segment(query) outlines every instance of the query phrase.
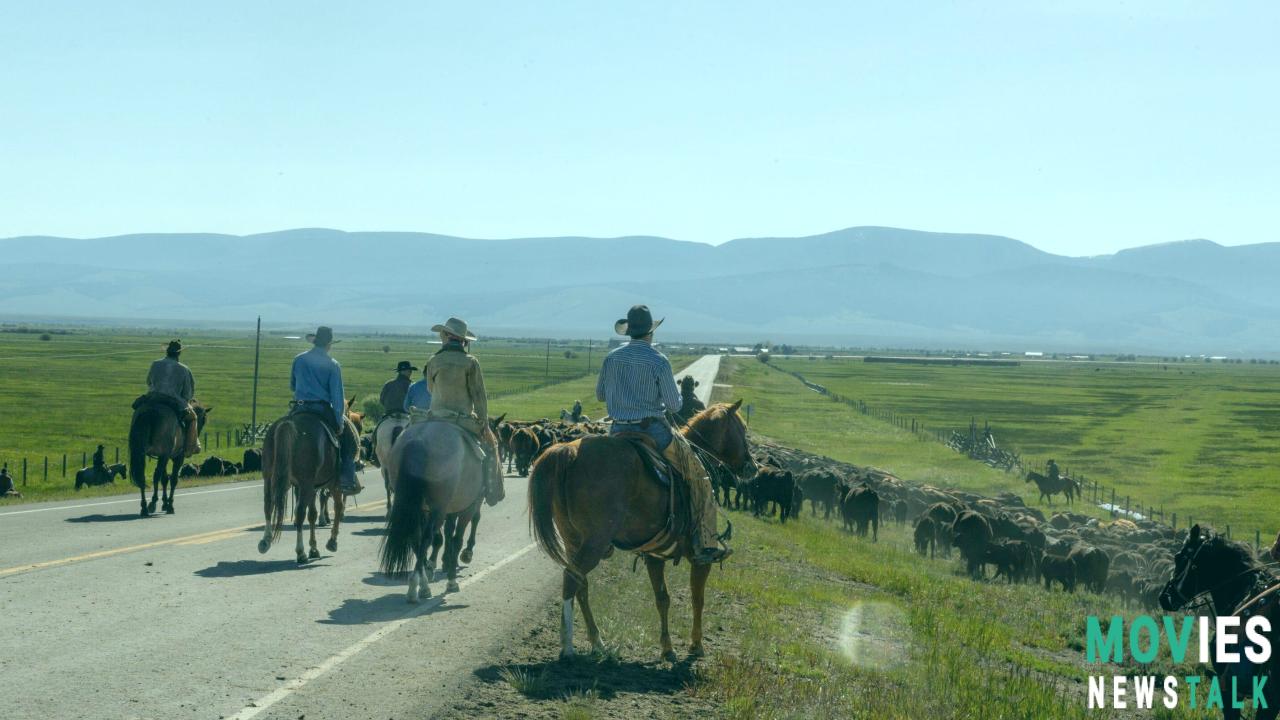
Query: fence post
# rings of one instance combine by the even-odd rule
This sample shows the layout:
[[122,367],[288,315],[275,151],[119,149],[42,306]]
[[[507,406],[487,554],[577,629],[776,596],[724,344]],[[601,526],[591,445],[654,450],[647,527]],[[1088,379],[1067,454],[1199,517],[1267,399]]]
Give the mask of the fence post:
[[87,457],[87,453],[82,451],[82,461],[81,466],[82,468],[87,466],[88,464]]
[[43,460],[43,480],[47,485],[48,479],[48,459],[46,455]]
[[1226,526],[1226,536],[1229,541],[1231,538],[1231,527],[1228,523]]
[[1260,530],[1255,529],[1255,552],[1260,552]]
[[23,458],[23,471],[22,483],[25,488],[27,484],[28,462],[26,458]]
[[1126,495],[1125,513],[1126,517],[1130,515],[1130,496]]
[[1176,531],[1177,527],[1177,512],[1173,512],[1171,515],[1171,525],[1172,529]]
[[67,454],[63,452],[62,461],[62,476],[64,480],[67,475]]
[[1113,518],[1115,517],[1116,509],[1116,491],[1113,486],[1111,493],[1110,511]]
[[115,448],[115,463],[119,464],[120,460],[120,453],[119,448],[117,445]]
[[221,432],[215,432],[215,448],[220,448],[221,444]]

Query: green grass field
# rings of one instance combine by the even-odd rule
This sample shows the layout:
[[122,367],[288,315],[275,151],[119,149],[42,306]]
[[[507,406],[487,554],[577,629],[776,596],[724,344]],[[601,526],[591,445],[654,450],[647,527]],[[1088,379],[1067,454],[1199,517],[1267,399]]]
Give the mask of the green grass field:
[[[70,496],[74,473],[99,442],[106,445],[107,462],[126,459],[130,402],[144,391],[149,362],[162,356],[163,345],[170,337],[181,336],[186,346],[182,359],[195,373],[198,399],[212,407],[205,451],[238,461],[243,449],[226,445],[227,436],[250,422],[255,339],[251,328],[242,333],[174,330],[156,331],[81,329],[43,341],[38,334],[0,333],[0,449],[0,462],[7,462],[27,500]],[[549,358],[545,341],[481,340],[472,345],[484,368],[491,412],[522,418],[553,417],[580,398],[588,415],[601,416],[602,407],[594,401],[594,376],[587,367],[598,368],[605,349],[598,341],[589,352],[586,341],[552,341]],[[333,355],[343,366],[347,396],[359,395],[358,405],[376,397],[399,359],[410,359],[419,369],[438,347],[425,335],[414,337],[399,335],[346,337],[335,347]],[[303,340],[285,338],[286,333],[263,331],[258,404],[258,423],[269,422],[287,411],[291,357],[309,347]],[[122,492],[118,485],[81,491],[85,495]],[[27,485],[21,488],[22,459],[28,460]],[[677,354],[671,358],[677,367],[691,358]],[[49,481],[44,481],[44,460],[49,460]],[[67,478],[62,475],[63,453],[67,454]]]
[[[935,429],[966,429],[971,418],[990,422],[998,442],[1042,463],[1051,456],[1063,467],[1151,505],[1209,521],[1220,527],[1231,524],[1241,538],[1259,528],[1264,536],[1277,528],[1273,507],[1280,470],[1280,366],[1189,363],[1152,364],[1031,362],[1015,367],[957,367],[865,363],[856,359],[775,358],[773,362],[839,394],[916,419]],[[763,368],[750,368],[748,384],[781,390],[803,386],[779,372],[765,380]],[[917,465],[925,454],[936,458],[937,449],[922,449],[899,461]],[[953,484],[984,491],[984,481],[965,479]],[[992,477],[990,490],[1003,481]]]

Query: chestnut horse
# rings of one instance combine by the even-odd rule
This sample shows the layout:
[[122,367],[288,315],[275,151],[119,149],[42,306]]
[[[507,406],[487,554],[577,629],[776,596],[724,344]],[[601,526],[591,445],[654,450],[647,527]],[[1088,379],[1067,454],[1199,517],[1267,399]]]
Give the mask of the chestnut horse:
[[[128,438],[130,466],[129,473],[141,494],[141,516],[146,517],[156,512],[158,497],[163,490],[161,510],[169,514],[175,514],[174,501],[179,474],[185,455],[185,438],[179,418],[174,409],[161,402],[145,402],[133,412]],[[157,462],[152,479],[152,496],[148,504],[146,494],[146,463],[148,457],[156,458]],[[198,431],[203,429],[208,413],[212,411],[193,401],[192,407],[196,414]]]
[[[604,650],[589,604],[587,574],[616,548],[643,552],[661,536],[674,535],[674,547],[658,556],[643,554],[660,616],[662,658],[672,662],[675,658],[668,627],[669,596],[665,578],[665,562],[672,558],[693,558],[688,526],[692,518],[672,517],[670,488],[658,482],[646,469],[637,450],[628,440],[610,436],[591,436],[550,447],[538,460],[530,477],[529,496],[531,523],[536,540],[551,559],[563,567],[561,658],[573,656],[573,599],[579,600],[593,651]],[[740,476],[753,474],[755,467],[749,451],[744,424],[737,414],[741,402],[717,404],[693,417],[680,432],[689,440]],[[703,655],[702,612],[710,565],[690,563],[693,622],[690,653],[695,656]]]
[[[326,546],[330,552],[336,552],[339,527],[344,515],[344,495],[339,491],[339,450],[332,440],[324,419],[312,412],[298,412],[284,417],[271,425],[263,442],[262,452],[265,525],[262,537],[258,544],[259,553],[266,553],[280,533],[284,520],[286,496],[291,486],[296,488],[296,505],[294,515],[296,535],[296,559],[300,565],[321,556],[316,546],[317,496],[324,490],[334,498],[334,512],[330,538]],[[310,538],[310,552],[304,552],[302,527],[305,518],[309,522]]]

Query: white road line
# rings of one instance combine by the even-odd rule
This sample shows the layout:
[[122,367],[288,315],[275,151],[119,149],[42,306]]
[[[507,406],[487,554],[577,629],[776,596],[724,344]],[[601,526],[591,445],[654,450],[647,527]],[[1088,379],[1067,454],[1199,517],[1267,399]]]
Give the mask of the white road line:
[[[445,596],[438,596],[429,602],[409,610],[400,618],[390,622],[273,691],[252,703],[226,720],[250,720],[303,687],[390,634],[415,618],[439,606],[444,600]],[[523,556],[536,547],[536,543],[530,543],[512,554],[472,576],[460,581],[460,589],[464,589]]]
[[[4,516],[66,510],[90,507],[139,502],[138,498],[131,498],[126,500],[108,501],[67,506],[62,506],[14,511],[0,513],[0,517]],[[261,484],[247,486],[196,491],[184,491],[183,496],[187,497],[197,495],[227,492],[258,488],[262,488]]]

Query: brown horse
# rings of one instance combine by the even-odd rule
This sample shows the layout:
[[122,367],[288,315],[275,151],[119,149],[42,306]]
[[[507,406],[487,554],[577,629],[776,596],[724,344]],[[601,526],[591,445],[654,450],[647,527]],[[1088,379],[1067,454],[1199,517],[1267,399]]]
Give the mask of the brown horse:
[[[286,495],[291,486],[296,488],[296,504],[294,515],[296,534],[296,557],[299,564],[321,557],[316,545],[317,497],[321,490],[327,491],[334,498],[334,515],[330,538],[325,548],[336,553],[339,527],[344,515],[344,496],[339,490],[339,449],[330,438],[324,419],[314,413],[301,412],[286,416],[271,425],[264,440],[262,451],[265,525],[262,538],[258,544],[259,553],[266,553],[279,535],[284,521]],[[302,528],[305,519],[309,522],[310,552],[304,553]]]
[[388,466],[395,492],[380,552],[382,571],[389,575],[399,575],[409,570],[411,556],[416,556],[406,595],[408,602],[415,603],[431,595],[429,584],[434,574],[433,539],[443,532],[444,550],[443,566],[448,576],[447,592],[458,591],[457,574],[463,537],[479,510],[484,486],[482,460],[474,448],[476,442],[463,430],[447,421],[429,421],[412,424],[400,434],[390,454]]
[[[676,537],[675,547],[661,557],[644,555],[660,618],[662,658],[675,660],[668,625],[669,596],[665,579],[666,559],[692,556],[687,519],[671,516],[670,489],[651,476],[636,449],[626,440],[610,436],[591,436],[552,446],[538,460],[531,475],[529,493],[531,523],[538,545],[563,568],[561,658],[573,656],[573,602],[579,600],[593,651],[604,650],[589,604],[587,574],[616,547],[628,550],[642,549],[669,532]],[[684,436],[740,476],[749,476],[756,470],[746,440],[746,428],[737,414],[741,402],[717,404],[693,417],[681,431]],[[711,565],[690,563],[693,622],[690,653],[695,656],[703,655],[702,616],[705,588]]]
[[[146,517],[156,512],[158,494],[163,490],[161,507],[165,513],[175,514],[174,501],[179,474],[184,461],[185,439],[178,415],[174,409],[163,403],[148,402],[139,406],[133,414],[129,434],[130,474],[135,485],[139,487],[141,495],[141,516]],[[146,495],[146,463],[148,457],[156,458],[157,462],[152,480],[153,491],[149,504]],[[196,414],[198,431],[203,429],[207,416],[213,410],[193,401],[192,406]],[[166,473],[166,466],[172,469]]]
[[1079,491],[1079,487],[1074,479],[1066,476],[1060,476],[1055,480],[1035,471],[1029,471],[1025,479],[1025,483],[1035,482],[1039,491],[1039,499],[1043,500],[1047,499],[1049,504],[1052,505],[1052,496],[1059,493],[1063,493],[1069,506],[1072,502],[1075,494]]

